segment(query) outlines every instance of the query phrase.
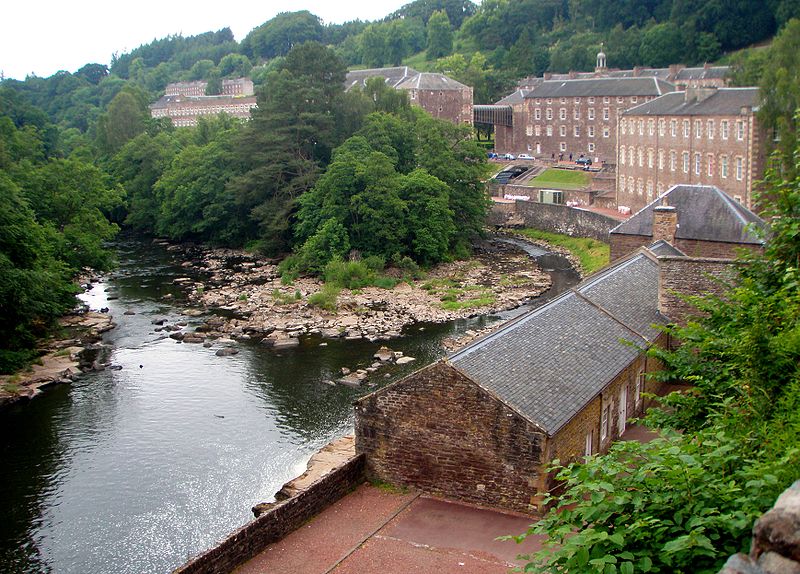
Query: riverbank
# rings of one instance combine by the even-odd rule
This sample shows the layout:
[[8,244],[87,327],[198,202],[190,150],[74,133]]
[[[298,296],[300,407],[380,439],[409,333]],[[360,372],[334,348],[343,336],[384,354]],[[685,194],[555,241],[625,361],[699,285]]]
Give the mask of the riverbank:
[[30,400],[40,394],[44,389],[53,385],[69,383],[86,371],[106,368],[102,363],[103,346],[100,342],[102,334],[114,328],[113,318],[110,314],[88,311],[79,311],[60,318],[57,332],[61,334],[55,339],[44,342],[42,354],[36,362],[26,369],[11,375],[0,375],[0,409],[22,401]]
[[206,310],[219,313],[199,328],[201,332],[224,335],[234,338],[259,338],[267,346],[282,348],[297,345],[300,336],[315,335],[325,338],[365,339],[369,341],[387,340],[400,336],[404,328],[414,323],[438,323],[516,308],[547,290],[551,284],[549,274],[541,270],[531,257],[516,247],[505,243],[484,241],[477,244],[473,259],[442,264],[429,271],[423,279],[402,281],[390,290],[372,287],[356,290],[342,289],[333,312],[311,305],[309,299],[324,288],[321,280],[314,278],[299,278],[288,284],[281,280],[275,262],[242,251],[226,250],[201,250],[182,265],[195,274],[208,276],[204,282],[184,277],[174,280],[187,289],[189,301]]

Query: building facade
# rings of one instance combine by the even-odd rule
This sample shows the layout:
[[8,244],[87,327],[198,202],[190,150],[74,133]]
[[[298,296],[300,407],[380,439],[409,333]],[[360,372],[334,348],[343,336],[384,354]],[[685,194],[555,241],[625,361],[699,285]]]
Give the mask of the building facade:
[[591,158],[595,163],[613,163],[616,158],[617,135],[616,130],[618,116],[625,110],[656,98],[674,89],[673,85],[658,78],[593,78],[589,79],[546,80],[531,89],[519,90],[497,104],[511,106],[513,119],[510,126],[495,125],[495,147],[499,152],[528,153],[538,158],[563,159],[576,159],[582,156]]
[[[165,89],[165,96],[175,96],[179,95],[196,97],[201,96],[205,96],[208,82],[204,81],[194,81],[190,82],[180,82],[168,84]],[[223,79],[221,95],[236,96],[249,96],[254,95],[254,85],[251,79],[245,77],[233,79]]]
[[617,205],[627,207],[634,211],[641,209],[674,185],[687,184],[716,186],[748,208],[752,208],[754,183],[763,175],[765,160],[762,131],[757,122],[758,88],[690,88],[683,92],[669,93],[623,112],[619,120],[617,160]]
[[242,120],[249,120],[251,110],[257,107],[256,96],[190,96],[178,95],[170,96],[166,95],[150,106],[151,118],[169,118],[175,127],[187,127],[196,126],[200,117],[207,116],[213,116],[223,113]]

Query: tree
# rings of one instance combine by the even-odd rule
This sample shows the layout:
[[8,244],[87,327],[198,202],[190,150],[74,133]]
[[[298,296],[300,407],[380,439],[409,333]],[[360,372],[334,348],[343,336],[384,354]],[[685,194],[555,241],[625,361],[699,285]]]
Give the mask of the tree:
[[123,145],[145,130],[147,120],[149,116],[146,97],[141,91],[134,88],[126,88],[115,96],[109,105],[107,112],[100,117],[97,128],[97,143],[101,150],[111,155],[121,149]]
[[446,12],[442,11],[438,11],[433,13],[427,23],[427,50],[426,57],[430,60],[436,59],[451,54],[453,47],[453,36],[450,22]]
[[268,59],[288,54],[292,48],[311,41],[317,42],[322,39],[323,29],[318,17],[305,10],[301,11],[280,13],[273,18],[250,32],[242,42],[242,52],[255,61],[260,58]]
[[245,56],[241,54],[228,54],[219,61],[218,69],[220,76],[224,78],[236,78],[248,76],[253,67],[249,59]]
[[656,67],[664,67],[674,63],[682,61],[685,54],[685,44],[681,30],[676,24],[670,23],[657,24],[649,28],[644,32],[640,49],[640,54],[645,65]]

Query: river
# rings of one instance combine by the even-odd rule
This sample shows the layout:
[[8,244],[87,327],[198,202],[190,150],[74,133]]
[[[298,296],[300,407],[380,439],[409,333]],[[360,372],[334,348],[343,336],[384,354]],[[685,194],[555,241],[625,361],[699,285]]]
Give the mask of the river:
[[[341,369],[367,366],[380,344],[356,341],[304,339],[300,347],[278,353],[250,343],[239,344],[239,355],[218,358],[210,348],[177,342],[155,331],[154,319],[193,324],[203,319],[182,316],[181,295],[171,280],[187,274],[171,252],[145,241],[127,237],[118,243],[119,268],[82,297],[93,309],[108,307],[119,326],[105,335],[110,361],[118,369],[89,374],[72,384],[53,388],[29,403],[17,404],[0,415],[0,572],[106,573],[166,573],[251,519],[251,505],[270,499],[285,482],[301,473],[314,450],[352,430],[352,400],[374,389],[326,385]],[[436,325],[415,325],[387,345],[417,359],[415,363],[380,370],[380,385],[386,384],[444,355],[442,340],[522,312],[517,311]],[[553,272],[554,287],[535,304],[576,283],[578,278],[565,259],[515,241]]]

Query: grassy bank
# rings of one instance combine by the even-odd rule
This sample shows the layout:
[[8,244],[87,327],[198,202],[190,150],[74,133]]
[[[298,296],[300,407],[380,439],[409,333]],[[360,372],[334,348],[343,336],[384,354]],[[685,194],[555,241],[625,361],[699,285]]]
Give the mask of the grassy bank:
[[610,245],[594,239],[574,237],[529,228],[516,231],[527,238],[544,242],[567,249],[580,261],[584,274],[591,274],[609,263],[610,253]]

